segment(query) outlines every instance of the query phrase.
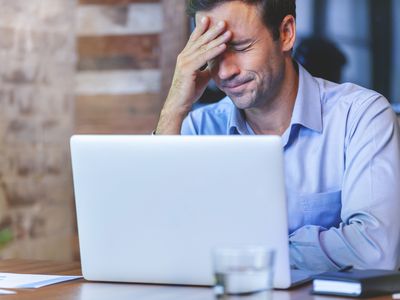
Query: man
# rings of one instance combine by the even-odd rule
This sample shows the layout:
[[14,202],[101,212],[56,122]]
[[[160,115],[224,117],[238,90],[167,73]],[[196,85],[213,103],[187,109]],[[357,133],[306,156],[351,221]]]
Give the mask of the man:
[[[273,134],[282,136],[283,140],[288,204],[291,263],[293,267],[314,270],[327,270],[352,265],[356,268],[373,268],[394,269],[399,267],[400,241],[400,147],[399,132],[395,116],[386,100],[379,94],[352,84],[337,84],[311,76],[302,66],[293,61],[291,54],[296,36],[295,11],[295,0],[191,0],[188,4],[189,11],[195,16],[197,26],[185,47],[178,57],[173,83],[161,114],[156,134]],[[190,112],[192,104],[199,98],[211,77],[228,96],[218,103]]]

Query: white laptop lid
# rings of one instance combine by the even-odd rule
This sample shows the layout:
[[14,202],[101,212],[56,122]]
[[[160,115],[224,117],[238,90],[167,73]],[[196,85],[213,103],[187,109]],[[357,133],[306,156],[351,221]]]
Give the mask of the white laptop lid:
[[216,246],[253,245],[265,245],[276,249],[275,288],[286,288],[290,286],[287,214],[284,184],[282,145],[280,137],[271,136],[96,136],[83,135],[71,137],[72,162],[83,277],[89,280],[200,285],[210,285],[214,283],[210,250]]

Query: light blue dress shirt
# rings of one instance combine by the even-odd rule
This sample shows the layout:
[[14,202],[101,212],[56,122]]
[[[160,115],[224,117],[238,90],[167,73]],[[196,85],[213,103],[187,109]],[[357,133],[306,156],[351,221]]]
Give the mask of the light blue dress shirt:
[[[290,125],[283,135],[286,184],[288,207],[290,254],[292,266],[302,269],[319,270],[335,269],[347,265],[352,265],[356,268],[376,268],[393,269],[399,267],[400,243],[400,143],[397,119],[388,102],[384,97],[377,93],[349,83],[339,85],[322,79],[312,77],[303,67],[299,66],[299,87]],[[182,125],[181,134],[219,135],[244,134],[255,134],[246,122],[243,113],[235,107],[228,97],[217,103],[203,107],[191,112]]]

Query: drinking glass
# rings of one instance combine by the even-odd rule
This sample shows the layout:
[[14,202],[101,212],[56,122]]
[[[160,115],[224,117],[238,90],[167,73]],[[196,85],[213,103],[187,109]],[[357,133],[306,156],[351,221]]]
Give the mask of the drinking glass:
[[275,254],[274,250],[261,246],[242,246],[240,247],[233,247],[215,248],[213,251],[213,261],[215,280],[214,292],[217,296],[230,295],[247,295],[258,292],[271,290],[273,286],[273,270]]

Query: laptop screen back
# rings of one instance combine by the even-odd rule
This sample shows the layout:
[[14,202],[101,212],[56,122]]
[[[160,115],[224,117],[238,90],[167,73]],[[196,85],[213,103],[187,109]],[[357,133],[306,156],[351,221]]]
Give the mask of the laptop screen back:
[[275,287],[284,288],[290,285],[287,217],[283,169],[282,146],[280,138],[271,136],[99,136],[74,136],[71,140],[72,161],[82,267],[84,277],[89,280],[198,285],[213,285],[211,250],[217,246],[263,245],[274,248],[277,252],[275,268]]

